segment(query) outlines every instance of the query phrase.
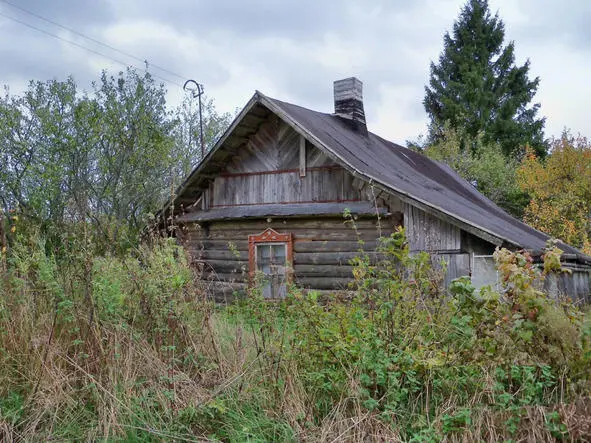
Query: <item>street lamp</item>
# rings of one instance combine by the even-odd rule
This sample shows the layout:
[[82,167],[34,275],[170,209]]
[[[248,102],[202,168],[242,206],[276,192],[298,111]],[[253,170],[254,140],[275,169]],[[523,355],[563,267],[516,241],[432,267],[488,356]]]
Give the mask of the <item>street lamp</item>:
[[183,90],[191,92],[193,98],[198,98],[199,112],[200,135],[201,153],[201,160],[202,162],[205,154],[204,139],[203,131],[202,112],[202,97],[204,90],[203,84],[198,83],[194,80],[190,79],[185,82],[183,86]]

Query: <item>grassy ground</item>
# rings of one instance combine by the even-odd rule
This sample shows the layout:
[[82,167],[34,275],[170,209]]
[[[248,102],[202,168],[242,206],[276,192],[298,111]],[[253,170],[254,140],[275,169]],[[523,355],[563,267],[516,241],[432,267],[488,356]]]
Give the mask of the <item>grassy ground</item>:
[[361,256],[356,264],[356,282],[348,300],[305,294],[293,287],[287,300],[275,305],[264,302],[257,290],[231,307],[215,307],[196,284],[182,249],[168,242],[135,250],[123,258],[90,256],[83,248],[65,258],[56,259],[39,239],[30,238],[12,246],[0,272],[0,433],[3,441],[422,441],[582,441],[591,438],[589,316],[570,303],[550,301],[530,285],[535,273],[526,255],[498,253],[498,260],[509,290],[502,296],[489,290],[476,295],[466,279],[454,283],[451,296],[440,291],[437,276],[424,256],[409,257],[400,232],[384,242],[382,252],[389,258],[376,265]]

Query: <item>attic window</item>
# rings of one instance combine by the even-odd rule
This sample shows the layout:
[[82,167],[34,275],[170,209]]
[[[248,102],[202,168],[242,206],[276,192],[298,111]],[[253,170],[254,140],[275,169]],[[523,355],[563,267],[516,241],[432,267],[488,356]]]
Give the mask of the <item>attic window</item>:
[[269,228],[261,234],[249,236],[249,264],[251,280],[253,281],[257,273],[261,273],[263,280],[262,287],[263,297],[272,299],[284,298],[287,290],[287,284],[291,278],[290,267],[293,260],[293,242],[291,233],[281,234]]

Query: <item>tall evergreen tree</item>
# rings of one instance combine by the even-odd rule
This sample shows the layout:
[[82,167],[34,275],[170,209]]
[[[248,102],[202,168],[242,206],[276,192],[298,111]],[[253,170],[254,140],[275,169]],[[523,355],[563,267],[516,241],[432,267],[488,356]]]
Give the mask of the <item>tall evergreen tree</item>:
[[430,80],[423,103],[430,118],[430,141],[435,142],[441,139],[445,122],[453,128],[459,130],[474,139],[481,133],[486,142],[498,142],[507,156],[514,153],[527,143],[538,155],[543,156],[547,149],[543,135],[545,118],[537,118],[539,104],[530,105],[539,85],[539,78],[528,79],[529,60],[522,67],[515,66],[514,43],[503,46],[505,32],[503,23],[497,14],[491,15],[487,0],[468,0],[453,27],[452,36],[447,31],[444,37],[444,48],[437,65],[432,62]]

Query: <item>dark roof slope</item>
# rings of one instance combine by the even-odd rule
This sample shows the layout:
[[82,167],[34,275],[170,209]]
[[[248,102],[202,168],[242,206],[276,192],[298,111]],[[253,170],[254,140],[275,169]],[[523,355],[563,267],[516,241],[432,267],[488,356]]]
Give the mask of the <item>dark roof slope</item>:
[[[432,160],[423,155],[388,141],[372,133],[365,134],[354,129],[347,120],[335,115],[318,112],[260,95],[270,108],[277,107],[298,125],[319,141],[334,155],[362,175],[384,186],[491,234],[517,246],[538,252],[543,249],[549,236],[512,217],[484,196],[447,166]],[[590,258],[571,246],[561,243],[560,248],[567,254],[572,254],[586,263]]]
[[179,216],[177,222],[187,222],[217,220],[223,220],[241,218],[256,218],[272,216],[292,217],[313,215],[318,216],[342,216],[345,210],[360,216],[375,216],[378,214],[383,216],[387,213],[383,207],[378,210],[369,200],[362,202],[330,203],[303,203],[281,204],[266,204],[246,206],[236,206],[220,208],[213,208],[206,211],[196,212],[192,212]]
[[[423,155],[388,141],[370,132],[359,131],[345,119],[336,115],[318,112],[270,98],[257,91],[229,128],[203,160],[177,189],[176,197],[169,200],[158,214],[158,219],[168,218],[173,207],[177,208],[188,202],[194,202],[198,196],[203,172],[214,174],[219,171],[228,155],[237,145],[232,142],[234,132],[246,129],[253,131],[253,127],[245,122],[249,119],[260,120],[263,116],[257,115],[262,109],[275,113],[310,141],[351,171],[417,204],[448,216],[457,221],[459,225],[473,227],[477,232],[538,253],[544,248],[549,236],[525,224],[509,215],[484,196],[446,165],[432,160]],[[591,264],[591,258],[563,242],[558,245],[565,253],[565,258],[576,259],[581,262]],[[238,143],[245,135],[238,135]]]

